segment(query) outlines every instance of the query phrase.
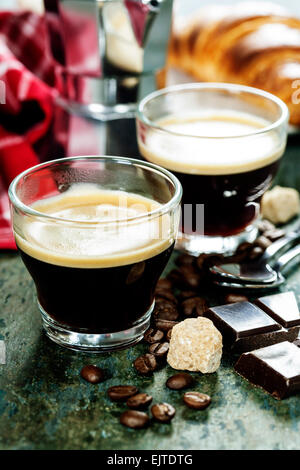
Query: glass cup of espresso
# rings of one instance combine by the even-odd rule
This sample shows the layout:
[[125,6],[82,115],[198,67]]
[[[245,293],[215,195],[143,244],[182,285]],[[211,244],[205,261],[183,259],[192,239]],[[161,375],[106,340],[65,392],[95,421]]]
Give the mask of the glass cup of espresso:
[[27,170],[15,178],[9,189],[15,239],[22,258],[36,286],[38,305],[42,315],[43,325],[48,337],[59,344],[77,350],[100,352],[127,347],[139,341],[148,327],[154,304],[154,292],[157,282],[169,259],[176,239],[180,217],[181,185],[171,173],[152,164],[128,158],[95,156],[67,158],[44,163]]
[[195,83],[169,87],[150,94],[140,102],[137,115],[137,135],[140,152],[145,159],[166,168],[174,173],[183,185],[182,214],[178,248],[193,254],[205,253],[233,253],[240,243],[247,241],[251,242],[257,237],[257,223],[261,198],[272,182],[286,147],[288,118],[289,114],[287,106],[278,98],[264,91],[240,85],[213,83]]

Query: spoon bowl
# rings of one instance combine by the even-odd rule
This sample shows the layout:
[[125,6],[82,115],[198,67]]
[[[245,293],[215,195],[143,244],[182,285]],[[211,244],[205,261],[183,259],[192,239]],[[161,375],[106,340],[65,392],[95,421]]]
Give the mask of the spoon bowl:
[[286,280],[282,273],[286,268],[290,267],[295,264],[298,259],[300,255],[300,245],[297,245],[279,257],[279,258],[271,271],[276,274],[276,278],[271,282],[251,282],[241,281],[241,277],[236,279],[232,276],[232,277],[225,275],[219,275],[218,272],[211,269],[213,284],[223,287],[228,288],[240,290],[258,290],[273,289],[277,288],[283,284]]

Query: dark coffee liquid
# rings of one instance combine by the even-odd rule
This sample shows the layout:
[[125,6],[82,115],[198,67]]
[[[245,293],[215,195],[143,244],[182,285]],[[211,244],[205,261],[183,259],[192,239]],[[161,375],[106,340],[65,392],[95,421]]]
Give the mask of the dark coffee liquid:
[[228,236],[237,234],[244,230],[257,216],[258,204],[263,194],[269,187],[279,167],[279,159],[277,161],[269,165],[259,169],[242,173],[230,175],[196,175],[180,173],[174,173],[180,181],[183,187],[182,209],[187,204],[193,204],[193,218],[183,216],[182,225],[182,232],[188,234],[197,233],[196,214],[196,204],[205,204],[204,211],[204,234],[214,236]]
[[56,321],[75,331],[90,333],[110,333],[124,330],[133,326],[150,308],[153,302],[155,286],[170,257],[174,244],[157,255],[138,263],[123,266],[106,268],[79,268],[58,266],[41,261],[20,250],[22,258],[35,283],[39,302],[44,310]]

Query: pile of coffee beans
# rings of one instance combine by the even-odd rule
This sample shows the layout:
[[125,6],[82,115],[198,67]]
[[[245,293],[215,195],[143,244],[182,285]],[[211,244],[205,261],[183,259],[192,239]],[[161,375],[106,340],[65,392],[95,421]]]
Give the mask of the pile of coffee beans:
[[260,234],[256,240],[252,243],[243,243],[237,248],[236,253],[233,257],[238,262],[257,259],[262,256],[266,249],[274,242],[285,236],[285,231],[281,229],[276,228],[272,223],[266,220],[262,220],[258,223],[258,227]]

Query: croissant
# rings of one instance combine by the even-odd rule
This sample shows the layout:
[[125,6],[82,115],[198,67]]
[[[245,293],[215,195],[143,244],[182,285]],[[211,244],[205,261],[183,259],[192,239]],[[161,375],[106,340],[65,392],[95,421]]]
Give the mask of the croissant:
[[174,24],[169,47],[168,66],[176,67],[190,74],[200,81],[238,83],[263,89],[276,95],[288,105],[290,112],[290,122],[295,125],[300,126],[300,19],[291,16],[289,12],[282,7],[271,3],[257,2],[250,2],[224,6],[216,5],[203,7],[194,14],[192,19],[188,18],[183,24]]

